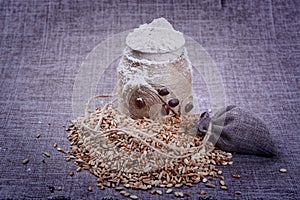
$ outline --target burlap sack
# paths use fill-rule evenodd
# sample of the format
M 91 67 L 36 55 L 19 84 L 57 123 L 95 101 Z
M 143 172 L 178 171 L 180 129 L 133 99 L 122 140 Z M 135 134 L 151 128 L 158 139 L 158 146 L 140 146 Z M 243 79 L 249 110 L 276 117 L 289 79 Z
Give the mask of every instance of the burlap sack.
M 210 118 L 209 114 L 206 112 L 201 115 L 199 121 L 197 125 L 198 131 L 202 133 L 206 133 L 208 129 L 209 125 L 211 125 L 211 129 L 212 135 L 216 134 L 215 135 L 216 142 L 216 146 L 222 150 L 232 152 L 251 154 L 266 156 L 271 156 L 276 155 L 276 148 L 270 134 L 268 129 L 264 123 L 258 118 L 254 116 L 250 113 L 240 108 L 233 105 L 224 107 L 217 112 Z M 218 139 L 217 133 L 222 133 Z

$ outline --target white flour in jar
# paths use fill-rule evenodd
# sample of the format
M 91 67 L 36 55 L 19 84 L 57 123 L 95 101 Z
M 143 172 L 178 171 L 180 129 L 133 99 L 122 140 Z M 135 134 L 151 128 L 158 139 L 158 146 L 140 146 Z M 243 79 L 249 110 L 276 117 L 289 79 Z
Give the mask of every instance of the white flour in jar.
M 184 46 L 185 40 L 182 33 L 178 31 L 174 30 L 171 24 L 164 18 L 157 18 L 159 19 L 154 19 L 151 23 L 142 25 L 129 34 L 126 39 L 126 43 L 131 49 L 145 53 L 163 53 L 173 51 L 178 49 Z

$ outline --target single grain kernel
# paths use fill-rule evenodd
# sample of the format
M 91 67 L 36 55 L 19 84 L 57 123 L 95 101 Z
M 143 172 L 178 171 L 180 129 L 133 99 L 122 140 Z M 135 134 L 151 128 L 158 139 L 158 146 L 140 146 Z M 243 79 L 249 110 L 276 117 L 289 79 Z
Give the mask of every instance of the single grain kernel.
M 242 177 L 238 174 L 234 174 L 233 177 L 234 178 L 238 179 L 238 178 Z
M 125 189 L 122 187 L 116 187 L 115 190 L 117 191 L 121 191 Z
M 80 172 L 82 169 L 82 167 L 78 167 L 76 170 L 76 172 Z
M 50 153 L 46 152 L 44 152 L 44 154 L 46 157 L 50 157 Z
M 281 168 L 279 171 L 282 173 L 286 173 L 288 171 L 284 168 Z
M 235 191 L 235 194 L 240 195 L 241 195 L 241 192 L 239 191 Z
M 65 154 L 66 153 L 64 149 L 62 148 L 57 148 L 58 151 Z
M 70 171 L 69 174 L 70 176 L 74 176 L 74 172 L 72 171 Z
M 169 189 L 165 192 L 168 194 L 172 193 L 172 189 Z
M 219 187 L 223 190 L 227 190 L 227 188 L 228 187 L 224 186 Z
M 124 195 L 125 197 L 129 197 L 130 195 L 130 194 L 126 192 Z
M 204 185 L 207 187 L 210 188 L 214 188 L 217 187 L 213 184 L 208 183 Z
M 220 181 L 220 185 L 224 186 L 225 185 L 225 181 L 221 180 Z
M 178 192 L 178 196 L 181 197 L 185 196 L 184 195 L 183 192 Z
M 130 195 L 130 198 L 134 200 L 137 200 L 139 198 L 135 195 Z
M 156 193 L 160 195 L 162 194 L 162 191 L 158 190 L 156 190 Z
M 62 191 L 62 187 L 58 187 L 57 189 L 58 191 Z
M 25 166 L 29 161 L 29 159 L 27 158 L 22 161 L 22 162 Z
M 201 190 L 201 195 L 204 195 L 208 193 L 204 190 Z
M 89 186 L 88 189 L 89 192 L 92 192 L 92 186 Z
M 40 138 L 41 134 L 36 134 L 36 138 Z

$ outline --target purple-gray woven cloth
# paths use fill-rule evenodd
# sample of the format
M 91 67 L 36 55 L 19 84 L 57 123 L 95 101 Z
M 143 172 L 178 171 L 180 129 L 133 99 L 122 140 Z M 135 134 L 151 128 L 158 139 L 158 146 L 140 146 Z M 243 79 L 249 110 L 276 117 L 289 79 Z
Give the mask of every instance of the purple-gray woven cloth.
M 228 190 L 220 190 L 219 186 L 215 188 L 206 188 L 202 182 L 191 187 L 184 187 L 174 191 L 190 192 L 193 199 L 299 199 L 300 153 L 299 117 L 300 107 L 299 79 L 300 75 L 300 0 L 253 0 L 249 1 L 231 0 L 146 1 L 128 0 L 121 1 L 43 0 L 36 1 L 32 0 L 2 0 L 0 4 L 0 158 L 0 199 L 122 199 L 121 195 L 113 189 L 100 190 L 96 186 L 96 178 L 87 171 L 76 174 L 72 177 L 68 175 L 71 170 L 77 170 L 73 162 L 66 162 L 63 154 L 59 153 L 52 145 L 56 143 L 67 150 L 69 145 L 64 128 L 75 116 L 72 115 L 72 96 L 74 84 L 81 65 L 88 54 L 96 45 L 113 35 L 137 27 L 142 23 L 149 22 L 158 17 L 164 17 L 170 21 L 176 29 L 184 33 L 202 45 L 217 65 L 222 76 L 226 95 L 226 105 L 233 104 L 253 113 L 258 113 L 269 129 L 272 137 L 278 145 L 278 156 L 270 158 L 248 155 L 233 155 L 234 165 L 219 167 L 223 172 Z M 99 92 L 104 94 L 112 90 L 116 80 L 115 68 L 109 68 L 99 82 Z M 143 199 L 172 199 L 175 195 L 152 195 L 147 191 L 130 191 Z M 207 96 L 201 83 L 195 79 L 194 86 L 199 96 Z M 50 192 L 49 186 L 62 187 L 62 191 Z M 241 179 L 233 179 L 232 174 L 241 174 Z M 29 163 L 25 165 L 21 163 L 24 158 L 29 158 Z M 287 168 L 287 173 L 280 173 L 279 168 Z M 43 155 L 44 150 L 52 155 L 48 158 Z M 207 191 L 207 195 L 199 195 L 202 189 Z M 92 186 L 94 191 L 88 192 L 88 186 Z M 241 191 L 241 195 L 234 194 L 237 190 Z M 36 139 L 38 132 L 42 136 Z
M 209 139 L 214 144 L 220 149 L 224 151 L 246 154 L 251 154 L 269 157 L 276 155 L 276 146 L 273 141 L 273 140 L 267 127 L 261 119 L 249 112 L 234 105 L 230 105 L 224 107 L 219 110 L 211 117 L 210 117 L 208 112 L 202 113 L 199 120 L 197 124 L 197 128 L 200 133 L 206 134 L 209 129 L 209 125 L 211 125 L 211 135 Z

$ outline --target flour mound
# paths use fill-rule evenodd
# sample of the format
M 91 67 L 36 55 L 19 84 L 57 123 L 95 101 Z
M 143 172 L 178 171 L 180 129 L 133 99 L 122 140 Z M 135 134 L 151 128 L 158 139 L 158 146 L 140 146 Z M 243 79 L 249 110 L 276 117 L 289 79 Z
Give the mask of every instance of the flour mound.
M 184 35 L 180 32 L 175 30 L 169 22 L 164 18 L 154 19 L 150 24 L 144 24 L 137 28 L 127 36 L 126 41 L 127 46 L 136 51 L 147 53 L 164 53 L 174 51 L 184 46 L 185 42 Z

